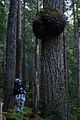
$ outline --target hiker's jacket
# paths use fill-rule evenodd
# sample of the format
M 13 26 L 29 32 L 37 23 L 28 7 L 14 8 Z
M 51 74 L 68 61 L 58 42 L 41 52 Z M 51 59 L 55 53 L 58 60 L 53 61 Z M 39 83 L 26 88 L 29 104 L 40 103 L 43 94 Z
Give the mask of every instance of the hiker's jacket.
M 14 83 L 13 95 L 21 94 L 25 94 L 26 92 L 27 91 L 25 86 L 21 83 L 22 84 L 17 83 L 15 85 Z

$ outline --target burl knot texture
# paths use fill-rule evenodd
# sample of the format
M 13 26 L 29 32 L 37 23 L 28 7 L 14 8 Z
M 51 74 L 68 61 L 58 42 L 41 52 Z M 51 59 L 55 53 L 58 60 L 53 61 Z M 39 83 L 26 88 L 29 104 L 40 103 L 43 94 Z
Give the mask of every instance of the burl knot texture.
M 55 37 L 61 34 L 64 29 L 66 24 L 66 20 L 64 15 L 59 9 L 55 9 L 47 8 L 37 13 L 35 18 L 33 22 L 33 32 L 36 37 L 40 39 L 43 39 L 50 38 L 50 39 Z

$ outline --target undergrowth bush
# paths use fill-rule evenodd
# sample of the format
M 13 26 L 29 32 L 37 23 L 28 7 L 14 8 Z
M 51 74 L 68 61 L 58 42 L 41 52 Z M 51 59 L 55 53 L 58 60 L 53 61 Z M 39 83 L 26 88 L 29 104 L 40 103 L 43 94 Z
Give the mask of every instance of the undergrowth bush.
M 28 114 L 30 114 L 32 112 L 32 108 L 27 107 L 25 108 L 24 109 L 23 113 L 15 112 L 15 110 L 13 109 L 8 110 L 7 112 L 3 112 L 3 114 L 6 118 L 6 120 L 27 120 Z

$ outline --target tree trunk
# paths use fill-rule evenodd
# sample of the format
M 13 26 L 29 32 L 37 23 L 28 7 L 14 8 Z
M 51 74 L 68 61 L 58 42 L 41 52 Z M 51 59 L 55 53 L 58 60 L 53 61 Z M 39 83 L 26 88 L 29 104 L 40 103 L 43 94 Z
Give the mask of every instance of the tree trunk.
M 13 85 L 15 78 L 15 74 L 16 60 L 15 62 L 16 58 L 16 27 L 17 15 L 18 1 L 16 0 L 11 0 L 10 3 L 10 8 L 8 22 L 7 32 L 6 43 L 6 66 L 5 70 L 6 68 L 5 75 L 5 87 L 6 91 L 5 89 L 4 102 L 4 111 L 5 111 L 13 107 L 14 105 L 14 98 L 12 94 L 13 89 Z
M 36 51 L 35 55 L 36 53 L 35 58 L 35 78 L 36 76 L 34 83 L 34 113 L 37 114 L 39 113 L 39 98 L 40 94 L 39 96 L 40 90 L 39 90 L 40 76 L 40 46 L 41 42 L 40 39 L 36 38 Z M 40 2 L 42 1 L 38 0 L 37 1 L 37 12 L 39 12 L 41 8 L 40 9 L 41 6 L 40 5 L 41 3 Z
M 56 114 L 56 117 L 60 117 L 56 119 L 59 119 L 61 117 L 63 118 L 61 119 L 67 120 L 67 113 L 66 115 L 67 109 L 67 105 L 66 100 L 67 95 L 65 87 L 64 72 L 64 66 L 63 49 L 63 38 L 60 36 L 58 36 L 53 39 L 42 40 L 42 44 L 41 57 L 41 81 L 40 88 L 41 86 L 40 90 L 41 90 L 40 94 L 42 105 L 42 113 L 46 114 L 53 115 L 53 118 Z M 54 1 L 50 1 L 50 5 L 48 6 L 52 6 L 52 7 L 61 9 L 62 8 L 61 6 L 61 2 L 58 0 L 52 0 Z
M 70 120 L 70 115 L 71 117 L 70 112 L 70 108 L 68 102 L 69 95 L 68 82 L 69 82 L 68 79 L 69 81 L 68 74 L 68 64 L 67 57 L 66 44 L 67 46 L 66 42 L 66 38 L 65 31 L 63 31 L 63 52 L 64 66 L 64 78 L 65 82 L 66 96 L 66 119 L 69 120 Z M 65 1 L 63 0 L 63 14 L 65 11 Z
M 18 6 L 17 19 L 17 36 L 16 41 L 17 39 L 16 44 L 16 78 L 21 78 L 22 80 L 22 49 L 21 36 L 21 0 L 18 0 Z
M 0 120 L 2 120 L 2 108 L 3 104 L 1 100 L 0 101 Z
M 80 50 L 80 39 L 79 41 L 80 33 L 80 32 L 79 28 L 80 30 L 79 26 L 80 28 L 79 23 L 78 19 L 79 21 L 78 17 L 78 13 L 79 13 L 78 9 L 78 5 L 79 4 L 75 4 L 75 0 L 72 0 L 73 9 L 74 23 L 74 32 L 75 46 L 75 50 L 76 54 L 75 52 L 76 56 L 75 55 L 76 59 L 76 72 L 75 72 L 77 87 L 77 91 L 76 89 L 77 93 L 77 120 L 80 120 L 80 114 L 79 110 L 80 106 L 80 94 L 79 96 L 80 92 L 80 87 L 79 89 L 80 85 L 80 56 L 79 58 Z M 76 5 L 76 7 L 74 6 Z M 77 14 L 76 15 L 76 13 L 77 13 Z M 78 23 L 78 24 L 77 25 L 77 23 Z M 77 33 L 77 34 L 76 35 L 76 33 Z
M 80 109 L 79 111 L 80 107 L 80 20 L 78 20 L 78 71 L 79 69 L 78 78 L 78 116 L 77 120 L 80 120 Z
M 77 120 L 80 120 L 80 11 L 79 7 L 80 9 L 80 4 L 76 4 L 76 8 L 77 18 L 78 25 L 77 23 L 77 39 L 76 46 L 77 50 L 76 48 L 77 54 L 77 83 L 78 93 L 77 91 L 78 95 L 78 105 L 77 103 L 78 107 L 78 111 Z M 79 2 L 79 1 L 78 0 L 78 2 Z
M 39 96 L 40 91 L 39 90 L 40 76 L 40 40 L 36 38 L 36 58 L 34 59 L 36 59 L 35 63 L 36 61 L 35 68 L 35 75 L 36 77 L 34 83 L 34 105 L 35 109 L 34 107 L 34 113 L 38 114 L 39 110 L 39 98 L 40 94 Z
M 23 46 L 22 53 L 22 79 L 24 84 L 26 84 L 25 77 L 25 4 L 26 4 L 25 0 L 23 2 L 23 20 L 22 33 L 23 43 L 22 48 Z

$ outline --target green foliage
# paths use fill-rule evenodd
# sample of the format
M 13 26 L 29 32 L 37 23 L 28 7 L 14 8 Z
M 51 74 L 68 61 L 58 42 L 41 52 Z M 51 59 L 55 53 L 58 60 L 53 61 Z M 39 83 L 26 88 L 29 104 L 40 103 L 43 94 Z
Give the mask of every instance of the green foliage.
M 25 34 L 23 35 L 23 39 L 25 46 L 25 67 L 26 65 L 25 70 L 25 79 L 29 84 L 30 86 L 28 87 L 32 86 L 31 83 L 32 85 L 33 77 L 33 61 L 35 54 L 35 38 L 32 31 L 32 22 L 34 17 L 36 13 L 36 1 L 34 0 L 28 0 L 27 3 L 27 7 L 25 7 L 25 14 L 24 12 L 25 16 L 25 27 L 24 25 L 25 29 Z
M 4 73 L 3 68 L 4 70 L 3 63 L 4 57 L 3 59 L 4 51 L 4 44 L 6 33 L 6 14 L 5 10 L 6 12 L 5 7 L 5 3 L 3 2 L 4 3 L 0 2 L 0 98 L 3 98 L 4 94 L 3 96 L 3 83 L 4 77 Z
M 49 116 L 42 119 L 43 120 L 53 120 L 52 117 L 53 116 Z
M 71 25 L 70 22 L 67 24 L 65 37 L 66 39 L 66 46 L 67 60 L 67 64 L 68 72 L 67 77 L 68 75 L 67 84 L 69 96 L 68 99 L 68 104 L 70 108 L 71 120 L 77 120 L 77 114 L 78 108 L 77 103 L 78 105 L 78 100 L 77 89 L 78 91 L 77 78 L 76 80 L 77 76 L 77 73 L 78 75 L 77 70 L 77 65 L 76 67 L 77 63 L 76 65 L 77 61 L 76 48 L 75 49 L 76 43 L 76 39 L 74 35 L 75 35 L 75 31 L 74 24 Z
M 5 6 L 4 4 L 0 3 L 0 42 L 4 42 L 5 38 L 6 26 L 6 19 Z
M 3 112 L 3 113 L 7 120 L 26 120 L 28 116 L 32 111 L 32 108 L 28 107 L 26 107 L 25 109 L 24 107 L 24 112 L 22 113 L 18 113 L 14 111 L 16 110 L 12 109 L 8 110 L 7 112 Z

